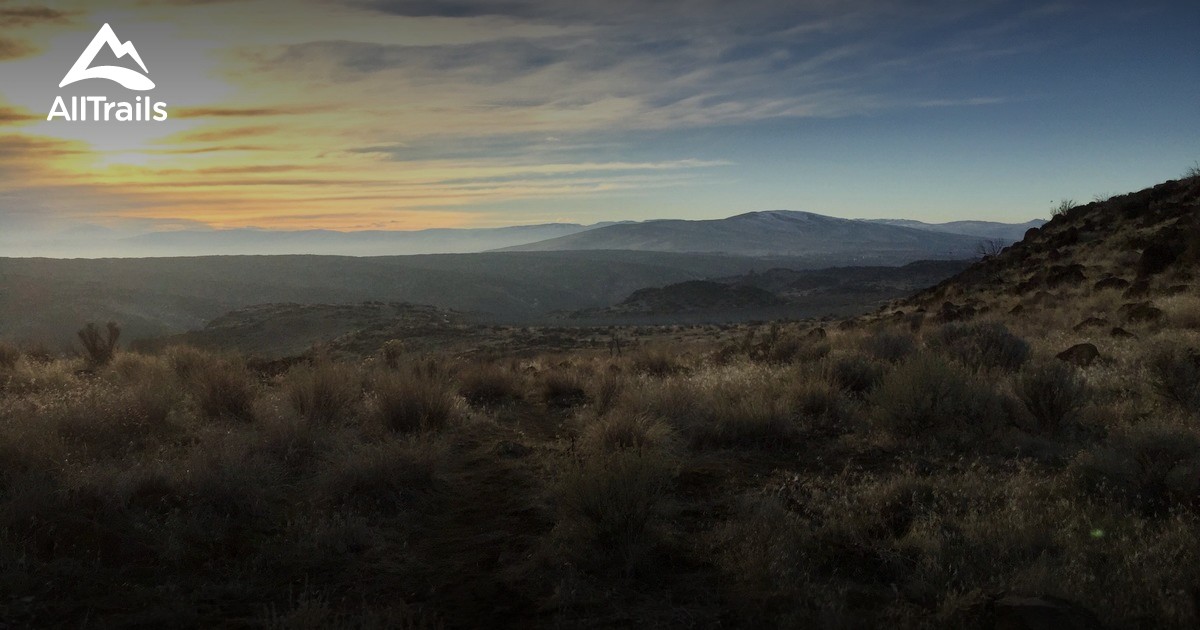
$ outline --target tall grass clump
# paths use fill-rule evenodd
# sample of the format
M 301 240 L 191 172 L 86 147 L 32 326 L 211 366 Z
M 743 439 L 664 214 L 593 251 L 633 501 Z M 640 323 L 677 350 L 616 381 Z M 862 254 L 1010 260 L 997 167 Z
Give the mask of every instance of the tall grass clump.
M 628 449 L 640 451 L 652 451 L 665 452 L 673 450 L 678 443 L 677 433 L 668 424 L 661 420 L 648 415 L 626 412 L 614 412 L 590 420 L 582 429 L 580 442 L 585 452 L 604 454 Z
M 1014 390 L 1018 398 L 1037 422 L 1040 430 L 1053 430 L 1060 427 L 1079 409 L 1087 402 L 1087 393 L 1085 384 L 1075 367 L 1065 362 L 1056 360 L 1039 362 L 1028 366 L 1014 378 Z
M 1030 346 L 1026 341 L 1008 330 L 1004 325 L 998 322 L 979 322 L 966 324 L 952 323 L 943 326 L 933 333 L 929 343 L 932 348 L 973 369 L 998 369 L 1009 372 L 1017 371 L 1030 357 Z
M 493 363 L 471 365 L 458 375 L 459 391 L 469 404 L 478 407 L 494 407 L 522 399 L 523 393 L 523 379 L 513 368 Z
M 225 419 L 248 421 L 254 419 L 254 404 L 257 397 L 257 388 L 252 376 L 242 365 L 230 360 L 209 362 L 193 370 L 189 382 L 201 413 L 206 417 L 213 419 Z
M 380 425 L 393 432 L 414 433 L 439 430 L 447 426 L 459 416 L 459 399 L 451 386 L 442 380 L 420 376 L 395 373 L 380 373 L 372 379 L 367 408 Z
M 361 399 L 363 391 L 360 374 L 354 367 L 346 364 L 324 360 L 311 365 L 299 365 L 292 368 L 285 376 L 282 385 L 285 400 L 296 413 L 311 421 L 322 423 L 338 422 L 350 416 Z

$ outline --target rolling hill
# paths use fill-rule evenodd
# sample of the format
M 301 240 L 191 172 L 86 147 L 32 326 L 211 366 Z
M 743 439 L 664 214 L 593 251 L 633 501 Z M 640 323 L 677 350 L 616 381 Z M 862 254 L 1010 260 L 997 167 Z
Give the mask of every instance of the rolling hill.
M 746 256 L 838 256 L 846 263 L 875 261 L 891 256 L 905 257 L 909 261 L 921 259 L 953 259 L 974 256 L 979 245 L 980 237 L 916 229 L 908 227 L 868 221 L 843 219 L 797 211 L 770 211 L 743 214 L 724 219 L 696 221 L 664 220 L 612 225 L 535 243 L 505 248 L 504 251 L 634 250 L 685 253 L 717 253 Z

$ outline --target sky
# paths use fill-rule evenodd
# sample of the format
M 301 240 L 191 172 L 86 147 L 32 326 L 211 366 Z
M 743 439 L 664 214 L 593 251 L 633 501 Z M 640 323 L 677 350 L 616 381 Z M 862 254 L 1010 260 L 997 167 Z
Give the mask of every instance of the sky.
M 934 222 L 973 219 L 1019 222 L 1046 215 L 1061 198 L 1086 201 L 1179 177 L 1200 158 L 1200 2 L 784 0 L 316 0 L 48 2 L 0 0 L 0 244 L 48 234 L 254 227 L 269 229 L 397 230 L 668 218 L 718 218 L 756 210 L 795 209 L 848 218 L 908 218 Z M 103 24 L 137 49 L 156 88 L 133 92 L 103 78 L 58 85 Z M 144 96 L 165 104 L 169 119 L 159 122 L 46 121 L 56 97 L 98 96 L 121 102 Z M 105 49 L 92 65 L 137 66 Z

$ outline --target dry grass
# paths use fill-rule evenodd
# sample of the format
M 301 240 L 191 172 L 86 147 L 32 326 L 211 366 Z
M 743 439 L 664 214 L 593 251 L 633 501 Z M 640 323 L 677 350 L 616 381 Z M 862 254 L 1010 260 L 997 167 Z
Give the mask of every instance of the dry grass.
M 1077 316 L 1116 307 L 1106 298 L 1082 298 L 1066 310 L 1005 323 L 926 326 L 915 336 L 904 321 L 809 339 L 802 325 L 715 331 L 668 357 L 651 347 L 613 358 L 605 349 L 467 362 L 460 358 L 397 353 L 393 360 L 316 360 L 274 377 L 250 371 L 240 358 L 180 347 L 152 356 L 120 352 L 103 368 L 76 359 L 0 361 L 0 623 L 15 627 L 160 625 L 306 627 L 650 626 L 659 627 L 987 627 L 995 593 L 1014 592 L 1062 598 L 1091 610 L 1115 627 L 1195 627 L 1200 617 L 1200 465 L 1198 336 L 1186 314 L 1191 302 L 1177 295 L 1164 322 L 1139 328 L 1138 341 L 1071 329 Z M 1051 358 L 1065 347 L 1085 341 L 1097 344 L 1104 359 L 1082 370 Z

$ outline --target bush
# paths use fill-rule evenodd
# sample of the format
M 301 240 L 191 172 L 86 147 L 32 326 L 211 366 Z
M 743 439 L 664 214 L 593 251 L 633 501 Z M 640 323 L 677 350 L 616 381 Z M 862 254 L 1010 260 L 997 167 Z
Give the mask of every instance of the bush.
M 1029 366 L 1014 379 L 1014 390 L 1018 398 L 1037 421 L 1043 430 L 1053 430 L 1061 426 L 1073 413 L 1086 403 L 1086 392 L 1085 385 L 1077 370 L 1072 366 L 1064 362 L 1055 360 L 1042 362 Z
M 414 507 L 427 500 L 435 492 L 437 477 L 443 457 L 443 450 L 434 445 L 392 441 L 378 444 L 360 445 L 329 460 L 327 466 L 317 477 L 317 495 L 335 506 L 362 513 L 379 513 L 392 514 Z
M 312 365 L 299 365 L 291 369 L 285 376 L 282 387 L 286 400 L 295 412 L 310 421 L 327 423 L 339 421 L 348 417 L 363 395 L 360 376 L 352 366 L 328 361 L 322 361 Z
M 884 378 L 880 385 L 869 397 L 869 401 L 875 408 L 873 419 L 878 427 L 899 435 L 915 437 L 930 431 L 943 431 L 976 435 L 985 435 L 995 430 L 1003 422 L 1003 408 L 1001 402 L 991 390 L 975 382 L 958 368 L 935 357 L 919 356 L 899 366 Z
M 675 431 L 665 422 L 647 415 L 639 414 L 615 412 L 593 420 L 582 429 L 581 444 L 586 452 L 603 454 L 627 449 L 653 451 L 668 451 L 673 449 L 678 442 Z
M 1148 362 L 1151 383 L 1157 392 L 1165 398 L 1194 413 L 1200 412 L 1200 352 L 1193 348 L 1182 347 L 1177 344 L 1160 344 L 1151 349 Z
M 580 405 L 587 401 L 587 394 L 584 388 L 582 380 L 574 373 L 556 370 L 546 374 L 543 383 L 543 398 L 548 406 L 558 408 L 566 408 Z
M 892 363 L 897 363 L 907 358 L 916 352 L 917 346 L 915 338 L 909 334 L 896 332 L 884 331 L 876 333 L 865 340 L 863 347 L 866 352 L 874 358 Z
M 399 369 L 403 362 L 406 351 L 406 347 L 402 340 L 394 339 L 384 343 L 380 349 L 380 357 L 386 366 L 393 369 Z
M 732 391 L 729 386 L 711 393 L 711 397 L 702 402 L 703 408 L 697 408 L 688 428 L 696 446 L 731 447 L 777 447 L 794 443 L 798 437 L 799 427 L 789 401 L 771 391 L 755 389 L 740 392 Z
M 933 348 L 942 352 L 963 364 L 974 369 L 993 368 L 1011 372 L 1020 368 L 1029 358 L 1030 348 L 1027 342 L 1009 331 L 1004 325 L 997 322 L 981 322 L 965 324 L 947 324 L 936 331 L 930 341 Z
M 248 421 L 254 418 L 253 406 L 257 393 L 253 378 L 242 366 L 229 361 L 211 361 L 202 365 L 191 368 L 189 382 L 201 413 L 208 418 Z
M 574 465 L 562 475 L 557 488 L 558 518 L 554 534 L 566 555 L 586 569 L 598 571 L 615 569 L 628 575 L 648 566 L 659 541 L 657 523 L 663 512 L 672 473 L 657 454 L 624 451 L 603 456 L 597 456 Z
M 829 366 L 829 373 L 832 380 L 844 391 L 857 396 L 862 396 L 873 390 L 882 381 L 885 371 L 884 366 L 866 357 L 859 355 L 850 355 L 839 358 Z
M 1158 422 L 1136 425 L 1111 436 L 1104 446 L 1094 448 L 1079 455 L 1071 466 L 1072 475 L 1087 494 L 1114 497 L 1149 514 L 1165 514 L 1178 505 L 1200 509 L 1200 438 L 1193 427 Z
M 378 375 L 374 380 L 369 406 L 380 425 L 394 432 L 411 433 L 440 430 L 450 424 L 459 414 L 459 402 L 455 393 L 444 381 L 419 376 L 388 373 Z
M 459 391 L 470 404 L 481 407 L 491 407 L 522 399 L 522 378 L 511 369 L 495 364 L 487 364 L 468 367 L 459 377 Z
M 631 364 L 635 373 L 658 377 L 665 377 L 680 371 L 682 367 L 670 353 L 660 349 L 645 349 L 636 353 L 632 358 Z

